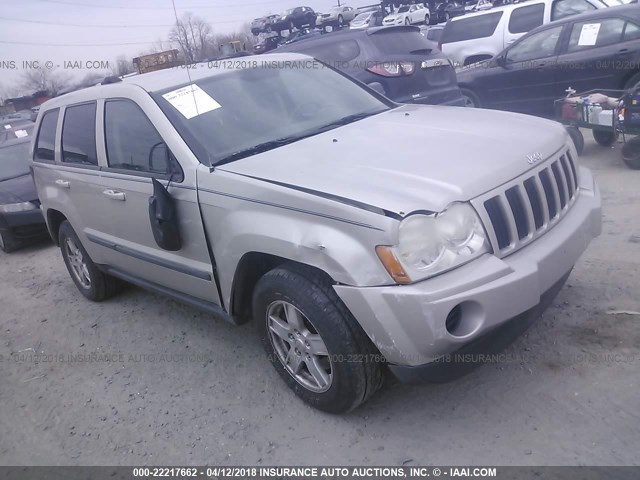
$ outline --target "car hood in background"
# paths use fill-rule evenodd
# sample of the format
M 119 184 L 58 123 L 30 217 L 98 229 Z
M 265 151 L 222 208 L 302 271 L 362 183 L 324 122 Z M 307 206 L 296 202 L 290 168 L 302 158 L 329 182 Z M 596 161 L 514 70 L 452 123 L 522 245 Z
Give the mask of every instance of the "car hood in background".
M 535 117 L 505 112 L 457 107 L 406 105 L 261 154 L 221 166 L 222 170 L 342 197 L 398 213 L 419 210 L 441 211 L 452 202 L 470 200 L 522 174 L 533 166 L 526 156 L 539 153 L 545 160 L 567 144 L 567 134 L 559 124 Z
M 0 181 L 0 204 L 18 203 L 28 201 L 34 201 L 38 199 L 37 192 L 31 174 L 23 175 L 22 176 L 2 181 Z
M 396 14 L 391 14 L 385 17 L 383 21 L 395 21 L 402 18 L 407 14 L 405 13 L 400 13 Z

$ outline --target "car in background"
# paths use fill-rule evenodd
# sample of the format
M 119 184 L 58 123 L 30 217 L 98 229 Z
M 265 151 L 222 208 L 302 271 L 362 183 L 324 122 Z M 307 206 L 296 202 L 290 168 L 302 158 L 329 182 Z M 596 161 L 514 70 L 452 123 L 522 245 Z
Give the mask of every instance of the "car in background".
M 272 31 L 279 32 L 287 30 L 291 32 L 295 29 L 299 30 L 306 26 L 306 27 L 315 28 L 317 15 L 312 8 L 303 6 L 297 7 L 285 11 L 271 26 Z
M 498 7 L 485 11 L 454 18 L 446 24 L 441 40 L 442 51 L 453 61 L 456 66 L 464 66 L 494 57 L 507 46 L 515 41 L 526 33 L 544 24 L 573 15 L 599 9 L 607 8 L 607 4 L 600 0 L 529 0 L 523 3 Z
M 329 26 L 333 28 L 342 28 L 350 23 L 356 16 L 358 12 L 356 9 L 348 6 L 337 6 L 332 8 L 328 13 L 320 14 L 317 17 L 316 22 L 316 26 L 324 29 Z
M 458 71 L 458 81 L 468 106 L 488 108 L 531 114 L 550 118 L 554 116 L 554 100 L 565 96 L 566 89 L 570 87 L 578 92 L 594 89 L 628 89 L 640 84 L 640 10 L 637 5 L 630 5 L 573 16 L 539 27 L 521 38 L 489 61 L 470 66 Z
M 267 37 L 258 43 L 253 47 L 253 52 L 256 54 L 261 54 L 272 50 L 276 48 L 280 45 L 285 42 L 286 39 L 278 35 L 272 35 L 274 36 Z
M 483 11 L 491 9 L 494 6 L 492 0 L 475 0 L 477 1 L 470 2 L 465 4 L 465 12 L 469 13 Z
M 383 20 L 385 16 L 383 12 L 379 10 L 374 10 L 358 13 L 356 17 L 351 22 L 349 28 L 353 30 L 356 29 L 364 29 L 377 26 L 382 26 Z
M 30 168 L 29 150 L 31 137 L 25 137 L 6 141 L 0 145 L 0 249 L 8 253 L 32 241 L 46 238 L 48 234 Z
M 433 26 L 420 27 L 422 35 L 424 36 L 432 52 L 433 51 L 439 51 L 439 43 L 440 39 L 444 26 L 438 25 Z
M 397 11 L 386 16 L 383 21 L 383 26 L 402 25 L 406 25 L 423 24 L 428 25 L 430 22 L 430 10 L 422 4 L 413 4 L 411 5 L 406 5 L 399 7 Z
M 272 25 L 279 19 L 279 15 L 275 14 L 259 18 L 253 20 L 251 24 L 250 29 L 252 34 L 257 36 L 261 33 L 267 33 L 272 31 Z
M 27 137 L 31 135 L 34 127 L 34 123 L 28 123 L 15 126 L 11 126 L 11 128 L 4 128 L 0 129 L 0 144 L 10 140 Z
M 464 15 L 466 13 L 464 3 L 456 1 L 451 1 L 447 2 L 438 2 L 432 10 L 431 8 L 431 23 L 436 24 L 446 22 L 452 18 Z
M 347 30 L 320 36 L 280 47 L 276 52 L 296 52 L 311 56 L 347 74 L 397 102 L 410 103 L 454 105 L 463 105 L 464 101 L 457 85 L 455 71 L 446 57 L 439 51 L 433 51 L 418 27 L 410 26 L 375 27 L 365 30 Z
M 281 44 L 283 46 L 287 45 L 311 38 L 321 36 L 322 32 L 317 30 L 303 29 L 304 30 L 299 30 L 287 36 Z

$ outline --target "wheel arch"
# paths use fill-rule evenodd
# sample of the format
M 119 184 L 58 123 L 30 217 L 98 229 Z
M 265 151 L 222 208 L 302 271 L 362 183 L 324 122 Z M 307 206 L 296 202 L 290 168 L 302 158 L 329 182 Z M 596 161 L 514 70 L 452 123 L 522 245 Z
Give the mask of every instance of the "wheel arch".
M 62 223 L 68 219 L 63 213 L 58 210 L 51 208 L 47 210 L 46 217 L 46 221 L 48 230 L 51 237 L 55 245 L 59 247 L 59 230 Z
M 314 266 L 275 255 L 262 252 L 253 251 L 245 253 L 237 264 L 232 283 L 230 303 L 230 313 L 238 325 L 239 324 L 245 323 L 252 319 L 252 302 L 253 292 L 257 283 L 264 274 L 276 268 L 286 264 L 291 266 L 294 265 L 312 271 L 325 278 L 333 284 L 336 283 L 328 273 Z

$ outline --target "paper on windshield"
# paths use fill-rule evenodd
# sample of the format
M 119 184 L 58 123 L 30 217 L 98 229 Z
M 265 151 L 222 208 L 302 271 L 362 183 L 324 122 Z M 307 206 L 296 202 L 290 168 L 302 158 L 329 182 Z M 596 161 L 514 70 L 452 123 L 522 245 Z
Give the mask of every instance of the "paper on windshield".
M 25 130 L 17 130 L 13 133 L 15 133 L 16 138 L 22 138 L 28 136 L 28 132 Z
M 3 127 L 8 130 L 12 128 L 10 124 L 8 124 Z
M 597 23 L 598 24 L 587 24 L 583 25 L 578 42 L 578 46 L 594 46 L 596 43 L 600 27 L 601 24 Z
M 163 98 L 167 101 L 182 114 L 185 118 L 190 119 L 199 115 L 221 108 L 221 105 L 204 91 L 197 84 L 192 84 L 173 91 L 163 94 Z

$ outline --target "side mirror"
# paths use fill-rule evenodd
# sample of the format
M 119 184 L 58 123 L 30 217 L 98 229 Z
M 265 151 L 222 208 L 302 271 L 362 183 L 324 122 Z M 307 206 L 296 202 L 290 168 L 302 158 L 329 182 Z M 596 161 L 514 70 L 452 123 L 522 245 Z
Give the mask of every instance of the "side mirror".
M 153 194 L 149 199 L 149 217 L 154 238 L 158 246 L 164 250 L 173 251 L 181 250 L 181 239 L 177 212 L 174 199 L 163 185 L 153 177 L 152 181 L 153 187 Z
M 171 173 L 171 163 L 169 147 L 163 142 L 158 142 L 151 147 L 148 158 L 148 165 L 149 171 L 159 173 Z
M 495 61 L 494 59 L 496 65 L 502 67 L 506 67 L 507 62 L 506 61 L 506 53 L 504 54 L 502 54 L 495 57 Z

